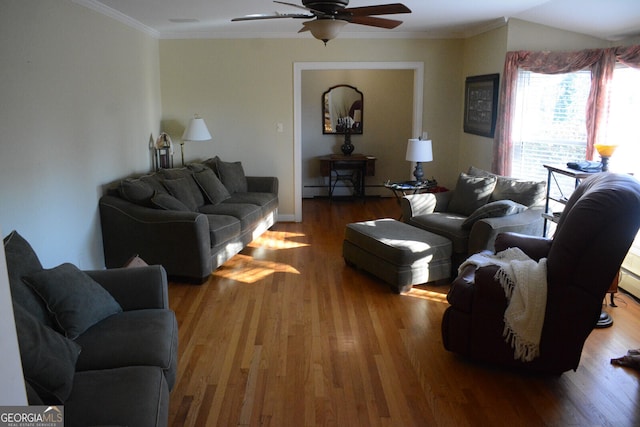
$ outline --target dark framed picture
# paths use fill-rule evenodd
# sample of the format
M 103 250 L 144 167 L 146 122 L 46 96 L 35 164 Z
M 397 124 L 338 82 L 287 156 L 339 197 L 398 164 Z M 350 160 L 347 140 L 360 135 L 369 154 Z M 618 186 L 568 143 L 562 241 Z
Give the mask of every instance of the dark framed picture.
M 499 74 L 484 75 L 467 77 L 465 83 L 464 132 L 492 138 L 494 137 L 497 112 L 498 96 Z

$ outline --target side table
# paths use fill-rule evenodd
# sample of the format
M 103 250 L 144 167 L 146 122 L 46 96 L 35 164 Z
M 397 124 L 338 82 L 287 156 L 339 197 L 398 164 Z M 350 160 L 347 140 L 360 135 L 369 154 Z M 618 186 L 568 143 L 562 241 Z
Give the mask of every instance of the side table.
M 398 204 L 400 205 L 401 198 L 409 194 L 415 194 L 423 192 L 436 192 L 447 191 L 444 187 L 439 187 L 436 180 L 432 179 L 433 180 L 421 181 L 422 182 L 415 181 L 393 182 L 388 180 L 384 183 L 384 187 L 392 191 Z M 398 219 L 402 220 L 402 213 Z
M 384 183 L 384 187 L 392 191 L 398 203 L 400 203 L 400 199 L 404 196 L 408 194 L 416 194 L 420 192 L 427 191 L 437 188 L 437 182 L 434 178 L 433 180 L 429 180 L 420 182 L 416 181 L 392 182 L 388 180 Z

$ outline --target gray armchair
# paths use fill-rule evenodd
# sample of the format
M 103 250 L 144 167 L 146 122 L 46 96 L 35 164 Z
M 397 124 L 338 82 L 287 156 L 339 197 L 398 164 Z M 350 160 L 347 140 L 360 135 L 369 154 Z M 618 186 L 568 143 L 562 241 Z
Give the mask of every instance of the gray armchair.
M 502 232 L 514 232 L 522 234 L 541 236 L 543 231 L 543 219 L 541 215 L 543 211 L 546 188 L 546 182 L 527 181 L 495 175 L 472 166 L 467 173 L 461 173 L 454 190 L 440 193 L 425 193 L 405 196 L 401 200 L 403 219 L 406 223 L 451 239 L 453 249 L 452 264 L 455 268 L 470 255 L 485 250 L 494 250 L 494 242 L 497 235 Z

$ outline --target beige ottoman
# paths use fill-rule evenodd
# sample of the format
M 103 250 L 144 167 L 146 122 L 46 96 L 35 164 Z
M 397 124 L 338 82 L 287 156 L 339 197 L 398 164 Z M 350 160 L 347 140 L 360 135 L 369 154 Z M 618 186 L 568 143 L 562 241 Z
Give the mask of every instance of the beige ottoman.
M 412 285 L 436 281 L 449 278 L 451 274 L 451 263 L 452 245 L 449 239 L 393 219 L 379 219 L 371 221 L 352 223 L 346 226 L 343 244 L 343 256 L 347 264 L 360 268 L 389 283 L 394 291 L 399 293 L 408 291 Z

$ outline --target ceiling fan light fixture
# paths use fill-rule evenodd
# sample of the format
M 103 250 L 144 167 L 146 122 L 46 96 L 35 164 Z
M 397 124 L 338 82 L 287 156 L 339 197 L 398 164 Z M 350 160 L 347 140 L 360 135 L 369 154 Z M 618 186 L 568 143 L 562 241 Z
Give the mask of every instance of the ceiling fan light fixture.
M 311 32 L 316 39 L 321 40 L 326 44 L 329 40 L 334 39 L 348 22 L 347 20 L 333 19 L 316 19 L 316 20 L 305 22 L 304 24 Z

